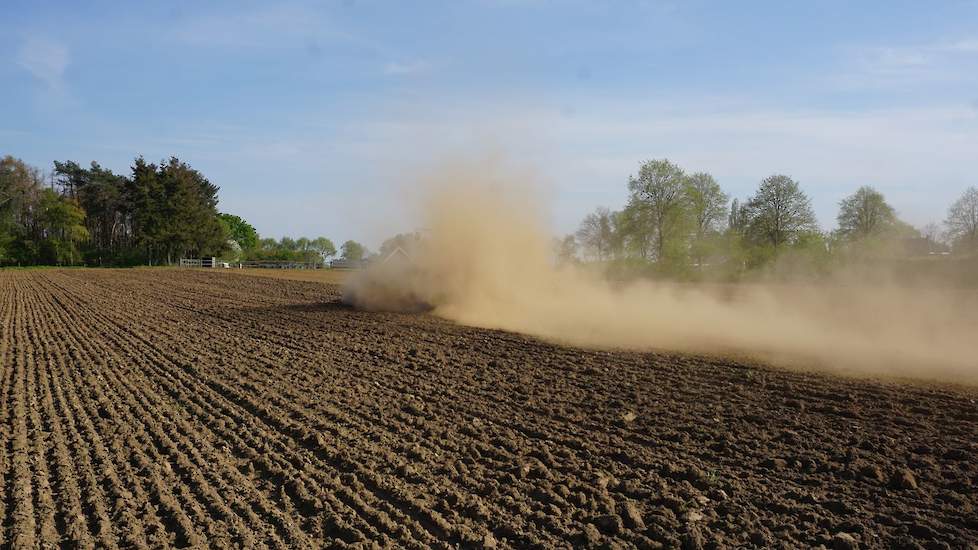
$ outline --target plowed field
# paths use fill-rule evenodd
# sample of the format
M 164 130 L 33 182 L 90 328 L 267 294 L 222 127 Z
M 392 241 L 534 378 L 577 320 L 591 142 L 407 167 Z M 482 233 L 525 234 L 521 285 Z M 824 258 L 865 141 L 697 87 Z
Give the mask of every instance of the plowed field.
M 308 548 L 350 545 L 405 547 L 775 547 L 966 548 L 978 545 L 978 391 L 836 378 L 701 358 L 649 353 L 599 352 L 557 346 L 514 334 L 458 326 L 427 315 L 363 313 L 343 307 L 336 286 L 205 271 L 155 270 L 0 270 L 0 546 L 129 548 L 182 546 Z

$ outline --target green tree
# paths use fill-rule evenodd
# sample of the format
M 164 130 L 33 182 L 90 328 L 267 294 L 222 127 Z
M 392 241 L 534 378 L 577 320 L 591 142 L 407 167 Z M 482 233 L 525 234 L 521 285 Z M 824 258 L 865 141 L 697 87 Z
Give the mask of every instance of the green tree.
M 217 207 L 219 188 L 211 183 L 200 173 L 174 157 L 159 165 L 149 164 L 140 157 L 135 161 L 126 191 L 132 226 L 133 242 L 141 249 L 148 263 L 173 262 L 175 257 L 218 255 L 227 248 L 227 234 L 218 216 Z
M 610 214 L 610 224 L 611 230 L 610 239 L 610 251 L 612 259 L 623 259 L 629 255 L 631 220 L 624 210 L 622 211 L 612 211 Z
M 62 196 L 50 188 L 44 188 L 41 193 L 38 205 L 38 223 L 42 237 L 41 244 L 41 260 L 45 263 L 52 263 L 60 265 L 77 263 L 80 259 L 78 245 L 89 238 L 89 233 L 85 225 L 85 213 L 75 200 Z
M 747 218 L 746 205 L 740 203 L 737 199 L 733 199 L 730 206 L 727 225 L 728 231 L 740 234 L 746 233 L 748 219 Z
M 366 256 L 367 252 L 366 248 L 361 244 L 352 240 L 347 240 L 341 247 L 341 252 L 343 259 L 350 261 L 360 261 Z
M 945 222 L 948 237 L 956 249 L 968 251 L 978 251 L 978 188 L 971 186 L 949 209 Z
M 764 179 L 755 195 L 748 200 L 742 213 L 749 238 L 757 244 L 767 244 L 773 247 L 775 254 L 782 245 L 793 243 L 802 233 L 817 231 L 816 220 L 809 199 L 792 178 L 777 174 Z
M 336 251 L 334 244 L 329 239 L 322 237 L 311 239 L 304 237 L 294 238 L 286 236 L 277 241 L 273 238 L 259 238 L 255 247 L 245 252 L 244 257 L 249 260 L 268 261 L 285 261 L 315 263 L 323 263 L 327 257 L 335 255 Z
M 864 186 L 840 202 L 840 209 L 837 219 L 839 227 L 839 235 L 848 240 L 858 240 L 873 237 L 878 237 L 891 232 L 896 224 L 897 220 L 894 209 L 888 204 L 881 193 L 869 186 Z
M 259 236 L 254 227 L 246 221 L 236 215 L 225 213 L 220 213 L 219 218 L 224 226 L 227 234 L 241 247 L 242 251 L 246 251 L 254 249 L 258 246 Z
M 569 234 L 560 239 L 555 239 L 554 247 L 556 259 L 558 264 L 566 264 L 575 262 L 577 260 L 578 244 L 574 234 Z
M 648 212 L 637 203 L 629 202 L 617 217 L 615 227 L 619 237 L 623 244 L 624 251 L 627 256 L 636 257 L 647 261 L 653 253 L 653 238 L 654 232 L 652 228 Z
M 172 263 L 175 257 L 218 255 L 227 248 L 227 235 L 219 219 L 217 209 L 217 195 L 219 188 L 211 183 L 200 173 L 172 156 L 169 161 L 159 169 L 159 177 L 162 182 L 165 195 L 163 204 L 165 227 L 162 244 L 165 251 L 167 263 Z
M 706 258 L 716 254 L 720 246 L 719 231 L 724 220 L 727 216 L 727 203 L 728 197 L 709 173 L 699 172 L 687 177 L 685 183 L 685 191 L 688 207 L 688 214 L 693 226 L 692 239 L 690 245 L 690 253 L 696 260 L 698 265 L 702 270 Z
M 600 261 L 606 260 L 611 257 L 613 242 L 612 212 L 607 208 L 599 207 L 594 212 L 587 215 L 582 222 L 576 233 L 577 241 L 586 253 Z
M 324 261 L 328 258 L 333 256 L 337 253 L 334 243 L 329 239 L 325 237 L 319 237 L 312 240 L 311 245 L 314 250 L 319 254 Z
M 649 160 L 641 166 L 637 177 L 630 177 L 628 185 L 630 194 L 629 207 L 640 212 L 647 221 L 647 229 L 652 232 L 651 240 L 655 259 L 660 261 L 670 259 L 675 260 L 686 251 L 685 232 L 689 224 L 686 189 L 687 182 L 683 169 L 667 160 Z
M 421 239 L 421 233 L 413 233 L 401 233 L 387 239 L 382 243 L 379 252 L 380 258 L 386 258 L 399 248 L 410 255 Z
M 31 206 L 37 202 L 41 186 L 42 178 L 39 170 L 10 155 L 0 158 L 0 262 L 13 260 L 20 241 L 29 230 Z
M 129 207 L 125 197 L 126 178 L 103 168 L 96 162 L 92 162 L 89 169 L 83 168 L 73 161 L 60 162 L 54 161 L 54 176 L 64 195 L 76 201 L 86 214 L 85 224 L 90 236 L 84 248 L 85 255 L 98 264 L 115 261 L 123 250 L 132 246 L 128 224 Z
M 687 198 L 689 213 L 693 222 L 695 239 L 701 239 L 712 233 L 719 231 L 722 223 L 727 215 L 727 204 L 728 198 L 711 174 L 700 172 L 688 176 L 685 181 L 685 193 Z
M 278 246 L 283 249 L 289 251 L 295 251 L 299 249 L 297 241 L 293 238 L 289 236 L 284 236 L 279 240 Z
M 159 176 L 156 165 L 147 162 L 141 157 L 137 157 L 131 169 L 131 177 L 126 181 L 125 195 L 128 206 L 133 246 L 140 251 L 139 255 L 147 262 L 151 264 L 159 259 L 165 230 L 165 214 L 164 210 L 165 198 L 165 191 Z

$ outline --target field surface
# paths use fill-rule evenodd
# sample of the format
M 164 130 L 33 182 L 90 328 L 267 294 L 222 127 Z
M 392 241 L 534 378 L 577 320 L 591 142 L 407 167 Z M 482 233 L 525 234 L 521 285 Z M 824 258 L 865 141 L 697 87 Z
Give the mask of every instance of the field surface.
M 978 541 L 978 391 L 824 377 L 714 360 L 664 354 L 589 351 L 563 347 L 508 333 L 463 327 L 426 315 L 364 313 L 343 307 L 336 285 L 207 271 L 157 270 L 0 270 L 0 547 L 226 547 L 317 548 L 349 545 L 403 547 L 685 547 L 974 548 Z

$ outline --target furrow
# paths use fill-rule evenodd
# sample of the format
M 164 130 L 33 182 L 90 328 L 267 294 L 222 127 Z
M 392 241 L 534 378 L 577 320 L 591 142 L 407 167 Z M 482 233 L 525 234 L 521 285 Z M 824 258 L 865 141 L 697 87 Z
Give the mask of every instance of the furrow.
M 155 460 L 166 462 L 165 474 L 171 475 L 175 472 L 192 477 L 204 495 L 200 499 L 226 517 L 235 525 L 239 535 L 238 542 L 245 544 L 253 537 L 240 519 L 235 519 L 219 495 L 234 495 L 235 491 L 209 470 L 221 457 L 212 450 L 210 458 L 204 458 L 196 454 L 193 462 L 180 449 L 185 448 L 195 454 L 194 445 L 178 444 L 167 435 L 186 433 L 189 425 L 173 425 L 171 429 L 163 429 L 163 423 L 172 424 L 174 414 L 161 415 L 162 411 L 173 408 L 169 402 L 159 402 L 156 392 L 140 392 L 136 387 L 151 388 L 157 384 L 138 384 L 143 374 L 140 369 L 124 369 L 125 376 L 118 376 L 110 369 L 106 369 L 102 374 L 112 377 L 117 386 L 127 389 L 123 398 L 133 406 L 132 418 L 148 420 L 148 429 L 139 431 L 143 438 L 153 437 L 153 441 L 145 440 L 143 446 L 153 451 Z M 250 508 L 242 498 L 234 497 L 235 502 L 233 508 L 251 524 L 260 527 L 265 524 Z M 106 346 L 98 351 L 106 357 L 111 357 L 116 364 L 126 364 L 127 360 L 116 355 L 114 349 L 118 346 Z M 264 505 L 263 512 L 274 517 L 273 523 L 288 524 L 287 520 L 281 517 L 274 506 Z M 207 472 L 211 479 L 217 482 L 220 493 L 214 490 L 200 475 L 200 471 Z M 200 509 L 196 499 L 184 490 L 179 495 L 185 503 L 192 501 Z M 232 486 L 241 487 L 242 479 L 231 479 Z M 172 503 L 173 496 L 165 492 L 162 500 Z M 281 546 L 282 542 L 273 536 L 271 543 L 276 546 Z M 92 325 L 98 325 L 90 318 L 85 318 L 83 322 Z M 144 352 L 130 351 L 131 356 L 140 357 Z M 65 310 L 77 310 L 77 302 Z M 146 399 L 157 400 L 152 406 Z M 174 511 L 177 516 L 184 518 L 182 513 Z M 178 523 L 191 523 L 183 518 Z M 157 481 L 156 486 L 163 486 L 162 482 Z M 107 387 L 105 391 L 115 391 Z M 238 473 L 232 467 L 231 472 Z M 133 349 L 121 347 L 117 349 Z M 294 542 L 302 542 L 302 538 Z
M 9 544 L 7 537 L 8 515 L 12 506 L 13 485 L 11 456 L 12 450 L 10 407 L 12 398 L 11 391 L 13 383 L 14 361 L 12 347 L 14 340 L 14 317 L 16 310 L 16 304 L 19 296 L 17 283 L 20 279 L 13 273 L 0 273 L 0 326 L 0 387 L 0 547 Z
M 359 514 L 355 514 L 350 518 L 368 522 L 359 526 L 371 532 L 376 528 L 369 525 L 374 524 L 384 531 L 398 531 L 397 526 L 390 521 L 378 516 L 377 512 L 350 488 L 342 484 L 338 484 L 327 475 L 315 481 L 309 480 L 303 483 L 308 487 L 316 487 L 321 484 L 333 485 L 334 491 L 325 491 L 323 496 L 343 508 L 353 507 L 359 510 Z M 207 390 L 201 391 L 192 387 L 199 383 L 182 370 L 181 365 L 173 364 L 173 367 L 159 374 L 164 377 L 175 382 L 174 375 L 182 373 L 191 386 L 183 394 L 189 399 L 197 400 L 200 405 L 206 409 L 214 407 L 217 402 L 226 401 L 220 394 L 211 390 L 212 398 L 206 396 Z M 304 464 L 311 460 L 319 461 L 314 456 L 296 457 L 296 450 L 275 437 L 276 445 L 281 453 L 284 461 L 271 468 L 270 474 L 275 475 L 275 470 L 285 465 L 287 472 L 290 468 L 300 481 L 310 475 L 304 472 Z M 287 428 L 281 421 L 277 424 L 264 413 L 260 412 L 252 403 L 250 409 L 242 409 L 244 416 L 257 415 L 263 418 L 262 423 L 273 421 L 267 428 L 275 433 Z M 401 517 L 400 521 L 413 525 L 409 516 L 404 516 L 395 508 L 389 508 L 386 513 L 394 513 Z M 424 507 L 415 504 L 416 513 L 426 514 Z M 434 544 L 437 540 L 426 534 L 423 539 L 428 539 L 427 544 Z M 348 530 L 340 523 L 332 527 L 342 532 Z M 439 531 L 444 528 L 433 525 L 428 525 L 432 530 Z M 343 501 L 337 501 L 333 493 L 343 495 Z M 183 340 L 182 336 L 171 334 L 172 339 Z M 157 362 L 161 363 L 167 360 L 162 354 Z M 117 326 L 122 327 L 125 323 L 113 321 Z M 360 537 L 353 531 L 353 540 Z M 260 441 L 265 435 L 257 437 L 255 441 Z M 333 521 L 339 521 L 341 516 L 336 516 Z M 235 421 L 241 423 L 240 415 Z M 241 407 L 240 402 L 233 407 Z M 187 351 L 193 348 L 184 346 Z M 338 475 L 345 470 L 338 470 Z M 418 535 L 423 533 L 416 531 Z
M 166 433 L 179 434 L 185 429 L 164 429 L 157 419 L 169 417 L 160 413 L 170 407 L 165 403 L 150 411 L 136 401 L 129 379 L 138 379 L 138 371 L 124 367 L 125 363 L 119 359 L 111 348 L 107 347 L 90 352 L 109 359 L 116 367 L 107 366 L 99 371 L 106 384 L 99 392 L 109 396 L 118 395 L 118 399 L 104 403 L 108 415 L 127 421 L 120 425 L 132 428 L 126 433 L 127 445 L 121 445 L 117 439 L 118 463 L 125 469 L 138 468 L 140 472 L 149 472 L 149 490 L 156 505 L 171 513 L 170 523 L 179 542 L 190 544 L 201 540 L 194 532 L 190 518 L 181 509 L 179 502 L 196 509 L 198 525 L 204 517 L 204 511 L 227 519 L 238 535 L 234 541 L 236 545 L 253 546 L 253 533 L 225 505 L 223 499 L 206 483 L 200 484 L 204 505 L 197 502 L 198 496 L 188 493 L 184 483 L 173 484 L 169 479 L 178 474 L 191 478 L 192 483 L 200 483 L 201 464 L 206 471 L 209 462 L 202 460 L 192 464 L 180 449 L 184 445 L 178 445 Z M 210 546 L 228 539 L 219 522 L 212 527 Z M 90 319 L 66 319 L 67 327 L 90 323 Z M 171 486 L 185 487 L 178 490 L 179 500 L 170 490 Z M 229 487 L 222 486 L 222 494 L 233 494 Z M 135 464 L 126 459 L 126 454 L 132 452 Z M 149 450 L 153 456 L 146 457 L 144 450 Z M 244 514 L 250 520 L 257 519 L 252 515 Z M 122 370 L 125 376 L 119 376 L 116 370 Z M 143 421 L 150 423 L 148 431 Z M 262 526 L 258 520 L 255 525 Z M 156 440 L 150 440 L 151 434 Z

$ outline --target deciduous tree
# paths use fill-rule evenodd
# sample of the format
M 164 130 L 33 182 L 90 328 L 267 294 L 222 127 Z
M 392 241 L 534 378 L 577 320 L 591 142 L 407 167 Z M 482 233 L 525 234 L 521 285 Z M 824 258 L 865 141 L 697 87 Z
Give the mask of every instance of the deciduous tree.
M 630 177 L 628 185 L 630 193 L 629 206 L 647 216 L 648 227 L 652 232 L 653 251 L 656 259 L 662 260 L 671 252 L 681 251 L 684 247 L 680 242 L 688 225 L 686 185 L 686 178 L 683 169 L 667 160 L 649 160 L 641 166 L 637 177 Z
M 312 247 L 322 258 L 325 263 L 327 258 L 334 256 L 337 252 L 334 243 L 329 239 L 325 237 L 318 237 L 312 241 Z
M 577 240 L 586 253 L 600 261 L 610 258 L 612 247 L 613 234 L 612 221 L 612 213 L 608 208 L 600 207 L 593 212 L 587 215 L 582 222 L 576 234 Z
M 978 251 L 978 188 L 972 186 L 949 208 L 947 217 L 945 221 L 948 237 L 956 248 L 969 251 Z
M 350 261 L 360 261 L 366 256 L 367 250 L 362 244 L 352 240 L 345 241 L 341 248 L 341 252 L 343 259 Z
M 222 212 L 219 217 L 225 228 L 230 238 L 234 240 L 241 247 L 242 251 L 252 250 L 258 246 L 259 235 L 253 226 L 239 216 Z
M 894 227 L 897 221 L 894 209 L 887 203 L 883 195 L 872 187 L 864 186 L 840 202 L 840 209 L 837 219 L 839 227 L 839 232 L 842 237 L 851 240 L 855 240 L 882 235 L 890 232 Z
M 804 233 L 817 231 L 816 220 L 808 198 L 793 179 L 785 175 L 776 174 L 764 179 L 756 193 L 746 204 L 743 213 L 748 234 L 755 242 L 770 244 L 776 250 L 783 245 L 791 243 Z
M 714 178 L 709 173 L 699 172 L 687 177 L 685 183 L 685 191 L 689 208 L 689 212 L 693 222 L 695 239 L 701 239 L 713 232 L 719 231 L 727 215 L 727 204 L 728 198 Z

